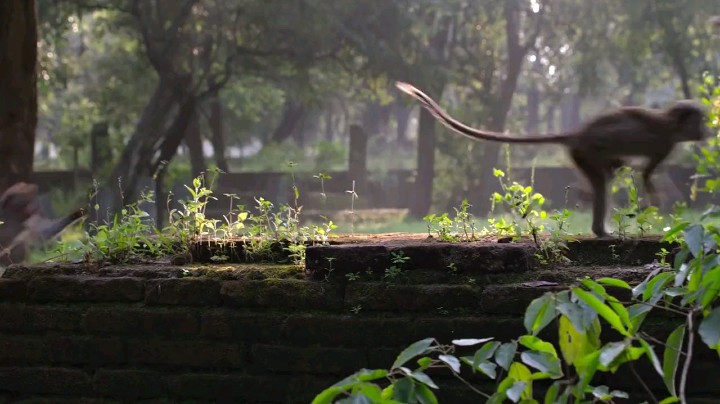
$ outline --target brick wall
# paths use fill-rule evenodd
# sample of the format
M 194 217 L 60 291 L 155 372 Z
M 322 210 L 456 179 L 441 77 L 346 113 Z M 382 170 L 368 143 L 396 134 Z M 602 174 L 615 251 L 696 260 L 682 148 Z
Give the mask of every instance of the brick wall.
M 139 267 L 89 269 L 60 266 L 39 269 L 9 268 L 0 279 L 0 402 L 189 402 L 308 403 L 316 393 L 362 367 L 388 367 L 402 348 L 419 339 L 432 336 L 448 343 L 453 338 L 494 336 L 504 341 L 522 334 L 521 314 L 527 302 L 547 289 L 525 289 L 519 294 L 515 286 L 499 292 L 500 287 L 457 285 L 395 285 L 373 282 L 334 283 L 302 280 L 298 269 L 288 268 L 276 278 L 263 278 L 262 266 L 253 271 L 196 269 L 188 271 L 157 265 L 151 269 Z M 709 360 L 696 366 L 691 385 L 696 394 L 719 394 L 717 358 L 708 355 Z M 477 397 L 457 383 L 439 373 L 442 403 L 480 402 Z M 622 376 L 607 382 L 614 387 L 637 387 Z M 351 314 L 349 308 L 363 306 L 359 314 Z M 656 378 L 649 382 L 660 389 L 662 382 Z

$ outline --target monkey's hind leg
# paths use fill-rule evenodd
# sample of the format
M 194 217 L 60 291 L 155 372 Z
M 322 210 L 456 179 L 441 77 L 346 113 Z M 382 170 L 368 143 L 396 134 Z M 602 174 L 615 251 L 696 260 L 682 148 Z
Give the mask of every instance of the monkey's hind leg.
M 575 151 L 571 151 L 571 156 L 578 169 L 582 172 L 589 182 L 592 188 L 593 198 L 592 224 L 591 228 L 593 233 L 599 238 L 609 237 L 605 225 L 605 219 L 607 207 L 607 174 L 611 172 L 613 163 L 605 164 L 601 161 L 594 161 L 586 156 L 581 152 Z
M 655 206 L 659 206 L 661 202 L 657 193 L 657 191 L 652 180 L 652 176 L 654 171 L 665 159 L 669 153 L 662 153 L 651 156 L 644 168 L 642 173 L 643 185 L 648 195 L 649 199 L 651 205 Z

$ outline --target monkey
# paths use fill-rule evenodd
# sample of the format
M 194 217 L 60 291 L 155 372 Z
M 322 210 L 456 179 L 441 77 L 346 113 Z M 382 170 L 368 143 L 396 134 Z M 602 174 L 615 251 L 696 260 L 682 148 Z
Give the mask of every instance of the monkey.
M 0 197 L 0 249 L 0 267 L 24 261 L 30 246 L 40 244 L 58 235 L 67 227 L 84 217 L 85 213 L 84 209 L 79 209 L 57 220 L 52 220 L 42 216 L 39 211 L 39 205 L 37 197 L 38 189 L 36 185 L 23 182 L 19 182 L 8 188 Z
M 597 238 L 607 238 L 608 233 L 605 227 L 607 196 L 607 184 L 617 169 L 625 165 L 629 157 L 643 157 L 647 159 L 642 171 L 642 182 L 652 201 L 656 201 L 656 190 L 651 179 L 654 170 L 667 158 L 678 143 L 703 140 L 711 136 L 710 129 L 706 124 L 707 114 L 700 105 L 690 100 L 681 100 L 665 110 L 655 110 L 638 107 L 624 107 L 597 116 L 574 130 L 558 133 L 517 136 L 474 128 L 461 123 L 446 112 L 430 97 L 412 85 L 404 82 L 396 82 L 397 88 L 420 102 L 441 123 L 452 130 L 474 140 L 485 140 L 509 143 L 536 144 L 561 144 L 567 149 L 574 164 L 591 185 L 593 206 L 591 230 Z

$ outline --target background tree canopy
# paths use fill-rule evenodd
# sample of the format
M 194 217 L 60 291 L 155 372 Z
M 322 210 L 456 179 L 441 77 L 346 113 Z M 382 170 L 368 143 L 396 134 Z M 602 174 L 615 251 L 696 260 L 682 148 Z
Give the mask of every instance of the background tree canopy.
M 437 130 L 433 119 L 394 91 L 394 80 L 408 81 L 441 98 L 450 111 L 470 124 L 497 130 L 540 132 L 571 128 L 587 117 L 617 105 L 663 106 L 676 98 L 695 98 L 704 73 L 720 73 L 720 30 L 706 19 L 720 12 L 720 3 L 712 0 L 652 0 L 591 2 L 578 0 L 514 0 L 487 2 L 460 0 L 332 0 L 37 0 L 39 33 L 39 113 L 35 169 L 91 168 L 89 133 L 106 128 L 112 153 L 93 171 L 98 180 L 111 185 L 121 180 L 126 200 L 137 196 L 142 178 L 185 180 L 213 166 L 229 172 L 286 170 L 285 160 L 293 160 L 304 170 L 331 170 L 344 167 L 349 125 L 359 122 L 369 135 L 369 170 L 381 173 L 394 168 L 416 168 L 415 189 L 411 213 L 421 218 L 434 203 L 443 206 L 465 197 L 481 198 L 492 179 L 492 167 L 505 164 L 499 145 L 473 142 Z M 567 162 L 557 148 L 518 148 L 512 149 L 512 167 L 561 165 Z M 689 161 L 684 154 L 676 155 L 677 162 Z M 433 193 L 433 184 L 445 191 Z

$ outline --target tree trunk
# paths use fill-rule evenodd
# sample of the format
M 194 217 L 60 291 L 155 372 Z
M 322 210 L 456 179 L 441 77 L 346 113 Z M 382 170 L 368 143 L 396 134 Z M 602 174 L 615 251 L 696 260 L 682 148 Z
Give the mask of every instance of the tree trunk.
M 143 176 L 150 176 L 154 174 L 149 167 L 153 153 L 157 150 L 156 144 L 162 140 L 170 114 L 175 106 L 182 101 L 178 99 L 178 89 L 187 88 L 191 77 L 168 79 L 161 78 L 150 100 L 144 110 L 136 126 L 135 131 L 125 147 L 121 156 L 114 168 L 109 179 L 110 185 L 120 180 L 123 187 L 124 200 L 133 201 L 136 197 L 137 192 L 136 188 L 138 179 Z M 120 203 L 119 199 L 116 203 Z
M 394 107 L 394 113 L 396 121 L 397 127 L 396 138 L 397 144 L 401 147 L 407 146 L 410 142 L 409 141 L 407 132 L 409 124 L 410 115 L 413 109 L 399 103 L 396 103 Z
M 216 94 L 210 98 L 209 105 L 210 110 L 209 113 L 208 122 L 211 132 L 211 142 L 213 147 L 216 164 L 218 168 L 224 172 L 229 172 L 228 162 L 226 157 L 225 142 L 223 123 L 222 107 L 218 95 Z
M 34 145 L 37 120 L 37 43 L 38 39 L 35 0 L 1 0 L 0 6 L 0 193 L 16 182 L 29 181 L 33 171 Z
M 519 4 L 517 0 L 506 0 L 504 4 L 504 10 L 507 58 L 505 74 L 496 100 L 491 106 L 492 115 L 490 121 L 489 130 L 502 132 L 505 128 L 507 118 L 517 86 L 518 80 L 528 48 L 520 43 L 520 37 Z M 492 185 L 495 181 L 493 170 L 499 163 L 499 152 L 501 144 L 496 142 L 485 142 L 483 161 L 487 162 L 487 165 L 483 165 L 479 189 L 481 197 L 487 194 L 488 198 L 480 197 L 472 202 L 478 211 L 488 211 L 490 207 L 489 197 Z
M 292 136 L 293 132 L 296 128 L 301 119 L 305 114 L 305 107 L 299 103 L 288 99 L 285 104 L 284 112 L 280 122 L 271 135 L 269 141 L 271 143 L 281 143 L 288 138 Z
M 539 115 L 540 105 L 540 96 L 538 87 L 535 83 L 531 83 L 527 93 L 527 110 L 526 133 L 530 134 L 539 132 L 539 127 L 540 119 Z
M 202 136 L 200 130 L 197 111 L 190 111 L 189 114 L 187 128 L 186 126 L 184 140 L 188 149 L 191 166 L 192 177 L 194 178 L 206 171 L 206 165 L 203 150 L 203 145 Z

